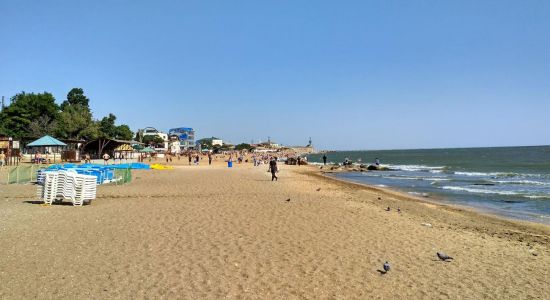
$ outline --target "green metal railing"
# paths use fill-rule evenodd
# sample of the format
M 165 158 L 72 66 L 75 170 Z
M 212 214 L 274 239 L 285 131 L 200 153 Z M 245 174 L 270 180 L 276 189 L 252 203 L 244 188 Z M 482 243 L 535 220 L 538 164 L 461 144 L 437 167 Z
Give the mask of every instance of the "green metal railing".
M 30 165 L 21 165 L 13 167 L 4 167 L 7 169 L 0 171 L 0 183 L 11 184 L 15 184 L 26 183 L 34 181 L 37 179 L 37 170 L 45 166 L 41 166 L 32 164 Z
M 41 165 L 31 165 L 8 166 L 0 167 L 0 184 L 22 184 L 37 181 L 37 171 L 40 169 L 47 168 L 47 166 Z M 130 168 L 126 169 L 114 169 L 114 178 L 113 183 L 116 185 L 120 185 L 131 182 L 132 178 L 131 169 Z

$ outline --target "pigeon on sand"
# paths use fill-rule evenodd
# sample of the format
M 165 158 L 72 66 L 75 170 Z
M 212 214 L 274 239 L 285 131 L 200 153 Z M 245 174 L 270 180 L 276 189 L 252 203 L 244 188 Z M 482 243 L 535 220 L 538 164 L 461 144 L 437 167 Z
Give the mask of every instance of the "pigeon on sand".
M 439 259 L 443 261 L 445 261 L 452 260 L 453 258 L 442 252 L 438 252 L 436 253 Z

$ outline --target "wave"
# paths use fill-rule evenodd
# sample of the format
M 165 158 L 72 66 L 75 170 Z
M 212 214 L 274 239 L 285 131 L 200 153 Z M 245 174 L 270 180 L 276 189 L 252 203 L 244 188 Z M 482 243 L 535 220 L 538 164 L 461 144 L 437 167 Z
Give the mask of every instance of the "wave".
M 527 194 L 513 191 L 501 191 L 481 189 L 471 188 L 467 187 L 447 186 L 442 186 L 441 189 L 457 191 L 463 191 L 471 193 L 486 194 L 493 194 L 509 196 L 514 196 L 527 198 L 534 199 L 550 199 L 550 194 L 538 195 Z
M 428 193 L 412 192 L 408 192 L 408 194 L 414 195 L 416 196 L 427 197 L 425 198 L 429 197 L 429 194 Z
M 525 195 L 524 197 L 532 199 L 550 199 L 550 195 Z
M 530 180 L 493 180 L 495 181 L 490 181 L 492 182 L 504 184 L 524 185 L 540 185 L 544 186 L 546 185 L 550 185 L 550 182 L 546 182 Z
M 416 165 L 395 165 L 389 164 L 387 165 L 383 165 L 393 170 L 410 171 L 422 171 L 427 172 L 440 173 L 444 171 L 448 167 L 442 166 L 436 166 Z
M 419 180 L 436 182 L 443 181 L 450 181 L 454 179 L 450 178 L 432 177 L 421 177 L 403 176 L 380 176 L 385 179 L 400 180 Z
M 466 176 L 481 177 L 504 178 L 509 178 L 513 177 L 520 178 L 545 178 L 545 175 L 541 174 L 516 173 L 510 172 L 472 172 L 456 171 L 451 173 L 458 175 Z
M 519 193 L 511 191 L 499 191 L 482 189 L 470 188 L 466 187 L 450 186 L 444 186 L 440 189 L 459 191 L 464 191 L 472 193 L 492 194 L 507 195 L 520 195 Z
M 398 176 L 384 176 L 381 178 L 389 179 L 406 180 L 422 180 L 422 178 L 420 177 L 414 177 Z

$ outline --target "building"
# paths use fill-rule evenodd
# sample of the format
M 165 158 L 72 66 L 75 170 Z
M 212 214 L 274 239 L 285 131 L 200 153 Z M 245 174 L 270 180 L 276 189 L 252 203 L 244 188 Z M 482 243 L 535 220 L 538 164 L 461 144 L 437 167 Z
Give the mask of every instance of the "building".
M 209 147 L 219 146 L 219 147 L 223 146 L 223 140 L 219 138 L 213 137 L 209 138 L 204 138 L 197 141 L 197 143 Z
M 169 147 L 169 143 L 168 134 L 165 133 L 158 130 L 153 127 L 147 127 L 138 131 L 140 132 L 142 138 L 146 136 L 157 136 L 161 138 L 164 142 L 164 144 L 163 148 L 154 148 L 157 150 L 166 151 Z
M 310 137 L 309 142 L 306 146 L 293 146 L 287 147 L 292 150 L 296 153 L 300 155 L 310 154 L 315 153 L 315 150 L 313 146 L 311 138 Z
M 193 128 L 183 127 L 179 127 L 181 128 L 174 128 L 170 129 L 168 134 L 172 138 L 170 139 L 177 138 L 179 141 L 180 150 L 182 150 L 195 149 L 195 132 Z

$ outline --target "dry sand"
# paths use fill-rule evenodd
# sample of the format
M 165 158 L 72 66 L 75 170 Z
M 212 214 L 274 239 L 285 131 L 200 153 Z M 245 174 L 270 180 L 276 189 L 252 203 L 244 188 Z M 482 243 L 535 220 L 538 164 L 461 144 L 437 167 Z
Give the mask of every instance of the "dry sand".
M 125 186 L 99 186 L 97 199 L 90 205 L 78 208 L 67 205 L 42 206 L 28 201 L 34 199 L 34 185 L 0 185 L 0 299 L 114 299 L 371 299 L 550 299 L 550 230 L 548 226 L 508 221 L 453 207 L 430 204 L 392 192 L 326 179 L 313 167 L 282 166 L 279 182 L 271 182 L 266 166 L 237 165 L 229 170 L 219 160 L 215 166 L 185 166 L 183 159 L 174 171 L 133 171 L 134 180 Z M 437 260 L 435 251 L 443 251 L 454 257 L 454 261 L 445 263 Z M 378 272 L 385 260 L 390 262 L 392 270 L 384 276 Z M 383 211 L 386 206 L 392 206 L 392 212 Z M 398 206 L 403 210 L 400 214 L 394 210 Z M 431 228 L 420 223 L 432 223 Z

